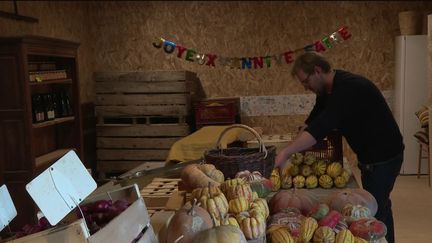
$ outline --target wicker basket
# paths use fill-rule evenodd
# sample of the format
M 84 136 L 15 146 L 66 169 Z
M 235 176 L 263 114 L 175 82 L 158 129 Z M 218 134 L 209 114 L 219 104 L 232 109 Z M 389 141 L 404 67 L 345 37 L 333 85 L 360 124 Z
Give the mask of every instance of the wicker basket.
M 270 178 L 274 166 L 275 160 L 276 150 L 275 146 L 271 146 L 265 147 L 259 134 L 253 129 L 247 126 L 240 124 L 235 124 L 225 129 L 221 134 L 216 143 L 216 148 L 205 152 L 204 157 L 205 162 L 212 164 L 219 170 L 223 172 L 225 178 L 234 178 L 237 172 L 245 170 L 254 171 L 259 171 L 265 178 Z M 225 133 L 233 128 L 243 128 L 249 131 L 255 135 L 259 142 L 259 148 L 244 148 L 234 147 L 225 149 L 221 149 L 220 142 Z

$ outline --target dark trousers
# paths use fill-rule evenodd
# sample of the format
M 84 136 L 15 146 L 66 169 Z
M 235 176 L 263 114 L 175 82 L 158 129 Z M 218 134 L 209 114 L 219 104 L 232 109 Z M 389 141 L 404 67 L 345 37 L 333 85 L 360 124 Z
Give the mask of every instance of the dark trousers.
M 394 234 L 394 227 L 390 196 L 390 195 L 397 177 L 399 174 L 403 160 L 403 153 L 387 161 L 374 164 L 358 164 L 361 171 L 361 176 L 363 188 L 372 194 L 378 202 L 378 210 L 375 218 L 385 223 L 387 230 L 386 240 L 390 243 L 395 243 Z

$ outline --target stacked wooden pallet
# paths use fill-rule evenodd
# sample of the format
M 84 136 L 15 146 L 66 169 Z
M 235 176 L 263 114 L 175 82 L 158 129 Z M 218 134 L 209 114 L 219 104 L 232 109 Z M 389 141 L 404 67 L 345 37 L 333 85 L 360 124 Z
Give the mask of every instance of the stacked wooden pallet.
M 145 202 L 147 209 L 152 213 L 159 211 L 170 211 L 177 210 L 185 204 L 186 200 L 186 192 L 178 190 L 178 182 L 182 179 L 174 178 L 154 178 L 152 182 L 145 187 L 141 189 L 141 195 Z
M 153 71 L 151 72 L 100 72 L 95 74 L 96 84 L 96 115 L 98 120 L 97 129 L 97 168 L 101 176 L 114 173 L 119 174 L 134 168 L 145 162 L 157 163 L 162 167 L 172 144 L 190 133 L 190 126 L 187 122 L 192 113 L 191 103 L 204 97 L 204 93 L 196 74 L 185 71 Z

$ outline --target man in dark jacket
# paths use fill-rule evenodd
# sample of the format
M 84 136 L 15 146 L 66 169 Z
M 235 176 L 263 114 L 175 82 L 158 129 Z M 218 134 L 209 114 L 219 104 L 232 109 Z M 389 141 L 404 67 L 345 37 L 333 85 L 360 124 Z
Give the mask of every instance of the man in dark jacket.
M 378 205 L 378 211 L 375 217 L 385 223 L 388 231 L 386 238 L 389 243 L 394 242 L 394 234 L 390 195 L 402 165 L 404 145 L 401 133 L 395 120 L 383 96 L 377 87 L 369 80 L 361 76 L 340 70 L 334 70 L 326 59 L 317 53 L 310 52 L 297 57 L 292 70 L 292 75 L 298 78 L 302 85 L 316 94 L 316 103 L 307 120 L 305 127 L 294 141 L 280 152 L 276 158 L 276 166 L 283 168 L 287 160 L 292 154 L 309 148 L 335 129 L 340 131 L 358 157 L 358 164 L 361 171 L 363 188 L 368 191 L 376 198 Z

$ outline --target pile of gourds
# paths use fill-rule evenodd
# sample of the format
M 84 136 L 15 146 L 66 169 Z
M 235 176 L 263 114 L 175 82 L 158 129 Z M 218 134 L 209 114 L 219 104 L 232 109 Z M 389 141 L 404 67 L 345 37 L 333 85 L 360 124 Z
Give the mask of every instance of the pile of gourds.
M 243 242 L 264 237 L 266 233 L 266 221 L 269 215 L 269 210 L 267 202 L 265 198 L 271 191 L 271 181 L 261 176 L 260 172 L 253 172 L 245 171 L 237 173 L 236 178 L 225 180 L 221 180 L 219 171 L 211 165 L 204 164 L 202 165 L 194 165 L 188 166 L 183 169 L 181 177 L 183 182 L 191 189 L 191 200 L 180 210 L 173 217 L 168 226 L 169 235 L 167 239 L 167 243 L 178 242 Z
M 271 214 L 269 218 L 267 231 L 268 237 L 273 243 L 286 242 L 304 242 L 347 243 L 370 242 L 383 238 L 386 234 L 386 226 L 380 221 L 373 218 L 377 210 L 377 205 L 376 201 L 371 194 L 361 189 L 345 189 L 331 194 L 323 201 L 319 201 L 308 189 L 295 189 L 288 190 L 283 190 L 274 195 L 269 203 Z
M 293 187 L 298 188 L 306 188 L 311 189 L 319 186 L 323 188 L 331 188 L 334 186 L 338 188 L 345 188 L 350 179 L 351 175 L 347 170 L 343 168 L 341 162 L 327 162 L 323 160 L 318 160 L 314 154 L 310 152 L 306 152 L 304 155 L 301 153 L 296 153 L 291 156 L 289 165 L 280 173 L 278 169 L 272 170 L 271 180 L 273 183 L 273 191 L 277 191 L 281 188 L 288 189 Z

